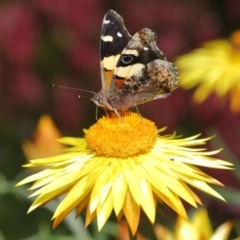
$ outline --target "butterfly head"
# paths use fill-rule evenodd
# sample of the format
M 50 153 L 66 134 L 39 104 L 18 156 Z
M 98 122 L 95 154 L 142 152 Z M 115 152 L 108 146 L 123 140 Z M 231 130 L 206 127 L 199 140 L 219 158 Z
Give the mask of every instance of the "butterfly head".
M 106 93 L 106 92 L 103 91 L 105 90 L 101 90 L 101 91 L 95 94 L 91 100 L 98 106 L 111 111 L 115 111 L 115 110 L 111 105 L 108 100 Z

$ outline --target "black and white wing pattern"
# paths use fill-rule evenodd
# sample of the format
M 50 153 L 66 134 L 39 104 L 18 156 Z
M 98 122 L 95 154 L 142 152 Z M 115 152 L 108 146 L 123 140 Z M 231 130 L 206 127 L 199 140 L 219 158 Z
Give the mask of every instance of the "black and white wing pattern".
M 140 104 L 160 98 L 166 98 L 172 91 L 178 87 L 178 71 L 174 64 L 167 61 L 165 56 L 156 44 L 157 36 L 152 30 L 145 28 L 139 31 L 131 37 L 124 25 L 122 17 L 112 10 L 111 10 L 104 16 L 102 31 L 100 52 L 101 50 L 101 67 L 102 89 L 99 93 L 95 94 L 92 100 L 99 106 L 103 107 L 104 109 L 117 112 L 118 110 L 123 111 Z
M 103 20 L 101 36 L 100 43 L 100 51 L 101 61 L 100 65 L 101 69 L 102 89 L 107 89 L 110 87 L 112 76 L 120 55 L 127 44 L 131 38 L 131 36 L 128 32 L 124 25 L 122 17 L 113 10 L 110 10 L 105 16 Z

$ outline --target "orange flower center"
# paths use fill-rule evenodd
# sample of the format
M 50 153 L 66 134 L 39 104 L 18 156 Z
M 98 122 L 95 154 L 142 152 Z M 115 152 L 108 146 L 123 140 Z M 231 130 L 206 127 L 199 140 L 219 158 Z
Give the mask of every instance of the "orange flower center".
M 130 112 L 125 112 L 121 114 L 123 122 L 115 115 L 110 116 L 101 118 L 97 123 L 90 127 L 86 134 L 86 139 L 89 149 L 97 153 L 97 155 L 101 155 L 115 157 L 126 157 L 145 153 L 151 150 L 157 139 L 158 132 L 156 127 L 154 123 L 142 117 L 138 114 Z

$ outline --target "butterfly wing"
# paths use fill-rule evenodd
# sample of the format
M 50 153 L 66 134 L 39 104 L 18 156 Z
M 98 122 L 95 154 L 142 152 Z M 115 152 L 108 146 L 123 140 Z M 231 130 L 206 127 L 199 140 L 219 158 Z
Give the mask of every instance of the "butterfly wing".
M 125 110 L 137 105 L 157 99 L 161 98 L 165 98 L 170 95 L 171 92 L 178 87 L 178 73 L 177 69 L 173 63 L 159 59 L 157 59 L 152 61 L 139 70 L 132 76 L 123 82 L 119 87 L 117 91 L 117 95 L 116 102 L 112 102 L 115 108 Z
M 124 81 L 132 76 L 138 71 L 143 68 L 147 64 L 156 59 L 166 60 L 165 56 L 159 49 L 156 43 L 157 36 L 151 29 L 145 28 L 136 33 L 131 39 L 123 50 L 120 56 L 115 69 L 114 74 L 114 80 L 112 84 L 118 89 Z
M 159 49 L 156 43 L 157 36 L 154 32 L 147 28 L 144 28 L 133 36 L 122 52 L 116 66 L 111 84 L 112 91 L 109 98 L 112 106 L 117 109 L 124 110 L 145 102 L 151 101 L 158 98 L 163 98 L 168 96 L 170 92 L 177 88 L 178 82 L 178 72 L 176 68 L 172 63 L 167 61 L 163 53 Z
M 129 34 L 124 25 L 122 17 L 112 10 L 110 10 L 105 16 L 103 22 L 100 47 L 101 55 L 101 66 L 102 90 L 94 95 L 92 99 L 96 105 L 97 105 L 111 111 L 126 110 L 139 104 L 169 95 L 170 92 L 177 87 L 178 76 L 178 72 L 176 68 L 172 63 L 168 62 L 163 54 L 158 48 L 156 43 L 157 35 L 149 29 L 145 28 L 138 32 L 132 37 Z
M 100 51 L 101 61 L 100 66 L 101 70 L 102 88 L 104 90 L 109 90 L 114 70 L 118 61 L 120 55 L 123 49 L 124 49 L 131 38 L 131 36 L 128 32 L 124 25 L 122 17 L 114 11 L 110 10 L 105 16 L 103 20 L 101 36 L 100 43 Z

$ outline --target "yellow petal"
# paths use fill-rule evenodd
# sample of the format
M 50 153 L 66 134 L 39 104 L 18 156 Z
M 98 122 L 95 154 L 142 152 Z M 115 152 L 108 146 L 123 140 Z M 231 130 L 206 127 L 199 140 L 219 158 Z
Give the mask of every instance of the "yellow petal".
M 165 227 L 159 224 L 156 224 L 154 227 L 154 232 L 157 240 L 174 240 L 174 236 L 170 230 L 169 230 Z
M 98 229 L 100 231 L 108 219 L 113 209 L 112 195 L 109 193 L 108 193 L 102 204 L 98 206 L 96 213 L 97 213 L 97 217 Z
M 127 192 L 123 208 L 123 211 L 130 228 L 133 235 L 135 235 L 139 223 L 140 215 L 140 207 L 134 200 L 130 192 Z
M 206 209 L 202 208 L 195 212 L 194 216 L 193 214 L 192 223 L 193 225 L 201 235 L 201 238 L 206 239 L 210 239 L 210 238 L 212 235 L 212 227 L 207 213 Z
M 114 210 L 117 216 L 118 216 L 122 209 L 124 203 L 127 190 L 127 183 L 121 168 L 120 162 L 117 160 L 111 164 L 112 178 L 112 192 L 113 204 Z
M 97 166 L 99 167 L 98 172 L 99 170 L 99 174 L 98 177 L 94 176 L 92 177 L 95 179 L 94 184 L 91 195 L 90 200 L 90 211 L 91 213 L 95 211 L 100 203 L 100 206 L 110 190 L 111 184 L 110 180 L 109 167 L 106 166 L 108 165 L 105 165 L 107 161 L 101 166 Z M 106 195 L 105 193 L 106 191 Z
M 201 240 L 200 235 L 196 229 L 195 229 L 193 225 L 180 217 L 178 217 L 176 225 L 175 234 L 175 240 L 183 240 L 187 239 L 196 240 Z
M 214 233 L 210 239 L 211 240 L 228 240 L 229 238 L 230 232 L 232 228 L 232 223 L 233 222 L 230 221 L 226 222 L 217 228 Z

